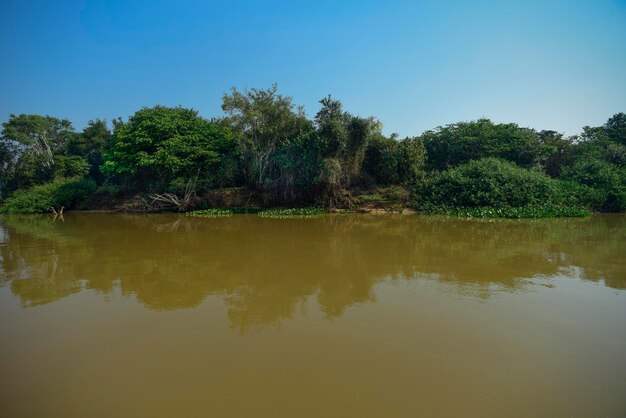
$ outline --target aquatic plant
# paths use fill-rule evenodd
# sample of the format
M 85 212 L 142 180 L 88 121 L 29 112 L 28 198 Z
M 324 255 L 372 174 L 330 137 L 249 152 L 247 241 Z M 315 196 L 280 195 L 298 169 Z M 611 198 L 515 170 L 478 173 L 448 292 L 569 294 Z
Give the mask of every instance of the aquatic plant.
M 585 208 L 573 206 L 548 206 L 526 207 L 475 207 L 471 208 L 436 206 L 425 208 L 425 213 L 442 214 L 459 217 L 482 218 L 510 218 L 514 219 L 529 218 L 571 217 L 582 217 L 589 216 L 590 212 Z
M 274 209 L 263 210 L 257 214 L 262 217 L 278 218 L 299 217 L 309 217 L 318 216 L 324 213 L 324 211 L 322 208 L 312 207 L 307 207 L 303 208 Z
M 241 207 L 236 207 L 232 208 L 212 208 L 192 211 L 185 213 L 189 216 L 204 217 L 215 217 L 230 216 L 236 214 L 251 214 L 259 212 L 259 209 L 255 208 Z

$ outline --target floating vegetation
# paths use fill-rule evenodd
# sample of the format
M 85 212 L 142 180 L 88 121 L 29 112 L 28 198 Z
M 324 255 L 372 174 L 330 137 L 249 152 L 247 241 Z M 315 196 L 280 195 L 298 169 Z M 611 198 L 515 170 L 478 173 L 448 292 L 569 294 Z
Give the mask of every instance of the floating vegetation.
M 220 217 L 231 216 L 235 214 L 245 214 L 256 213 L 260 210 L 256 208 L 238 207 L 233 208 L 212 208 L 187 212 L 187 216 L 204 217 Z
M 318 216 L 324 213 L 324 211 L 322 208 L 312 207 L 307 207 L 305 208 L 300 208 L 278 209 L 270 209 L 261 211 L 257 214 L 262 217 L 281 218 L 304 217 L 309 217 Z
M 510 218 L 514 219 L 529 218 L 571 217 L 585 217 L 590 215 L 589 211 L 581 207 L 563 206 L 544 206 L 540 207 L 485 207 L 463 208 L 437 207 L 431 207 L 425 212 L 443 214 L 452 216 L 478 218 Z

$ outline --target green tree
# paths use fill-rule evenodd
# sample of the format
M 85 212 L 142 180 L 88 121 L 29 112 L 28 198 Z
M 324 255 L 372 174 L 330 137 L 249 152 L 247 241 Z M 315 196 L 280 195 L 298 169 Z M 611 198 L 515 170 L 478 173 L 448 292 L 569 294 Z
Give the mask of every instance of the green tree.
M 281 148 L 294 144 L 303 133 L 311 130 L 311 125 L 305 116 L 303 108 L 294 105 L 291 97 L 284 96 L 278 93 L 276 83 L 268 89 L 253 89 L 240 92 L 234 87 L 229 94 L 224 94 L 222 108 L 228 116 L 227 120 L 233 128 L 244 163 L 245 171 L 245 177 L 250 185 L 257 188 L 262 188 L 267 185 L 276 182 L 282 170 L 278 163 Z
M 609 139 L 622 145 L 626 145 L 626 113 L 617 113 L 610 118 L 606 123 L 604 127 L 605 132 Z
M 112 134 L 107 125 L 106 121 L 99 119 L 90 120 L 82 132 L 74 135 L 70 140 L 66 151 L 70 155 L 80 156 L 84 158 L 88 165 L 88 175 L 100 184 L 104 181 L 104 176 L 99 167 L 104 163 L 104 153 L 112 144 Z
M 26 147 L 26 152 L 40 156 L 44 156 L 42 160 L 45 165 L 50 166 L 54 165 L 54 155 L 62 153 L 74 132 L 70 121 L 65 119 L 60 119 L 49 116 L 32 115 L 22 114 L 18 116 L 11 114 L 9 121 L 3 123 L 3 128 L 2 135 L 4 140 L 16 141 Z
M 74 133 L 71 123 L 67 120 L 46 116 L 22 114 L 18 116 L 11 114 L 9 120 L 2 124 L 3 128 L 0 140 L 0 147 L 2 154 L 2 170 L 3 196 L 16 189 L 44 183 L 55 178 L 55 163 L 58 156 L 64 153 L 68 142 Z
M 480 119 L 476 121 L 458 123 L 440 127 L 433 131 L 426 131 L 421 137 L 427 150 L 429 166 L 434 169 L 438 170 L 486 157 L 495 157 L 513 162 L 522 167 L 531 167 L 540 165 L 549 154 L 551 148 L 542 143 L 537 132 L 532 129 L 520 127 L 516 124 L 495 124 L 488 119 Z
M 81 133 L 73 135 L 69 140 L 67 147 L 67 154 L 85 156 L 95 151 L 102 152 L 111 145 L 112 135 L 105 120 L 96 119 L 94 120 L 90 120 Z
M 334 187 L 348 187 L 353 180 L 360 174 L 367 148 L 371 140 L 380 133 L 382 125 L 372 117 L 366 118 L 354 116 L 344 111 L 341 102 L 332 98 L 330 95 L 320 101 L 322 106 L 316 115 L 315 122 L 317 129 L 317 138 L 319 145 L 319 156 L 326 161 L 321 163 L 323 177 L 328 185 Z
M 212 178 L 220 173 L 220 164 L 225 154 L 230 153 L 233 145 L 232 135 L 228 129 L 200 117 L 195 110 L 178 107 L 156 106 L 152 108 L 144 108 L 136 112 L 126 123 L 116 122 L 112 145 L 105 153 L 105 161 L 101 170 L 110 175 L 118 175 L 130 181 L 136 185 L 164 189 L 174 180 L 178 178 L 190 179 L 198 177 L 202 179 Z
M 565 138 L 563 134 L 550 130 L 543 130 L 538 133 L 540 142 L 548 147 L 548 155 L 545 160 L 544 165 L 546 173 L 552 177 L 558 177 L 564 167 L 570 165 L 573 159 L 573 140 L 570 138 Z
M 408 137 L 402 140 L 397 140 L 395 134 L 388 138 L 382 135 L 375 135 L 368 146 L 363 166 L 363 170 L 376 181 L 379 185 L 402 184 L 406 184 L 414 182 L 422 176 L 426 158 L 426 152 L 420 137 Z

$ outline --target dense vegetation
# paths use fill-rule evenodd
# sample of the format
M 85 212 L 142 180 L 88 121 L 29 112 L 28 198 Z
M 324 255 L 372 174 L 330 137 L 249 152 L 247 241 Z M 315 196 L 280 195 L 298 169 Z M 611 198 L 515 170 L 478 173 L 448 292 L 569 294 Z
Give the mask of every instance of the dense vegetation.
M 290 98 L 280 94 L 275 85 L 268 89 L 234 90 L 223 96 L 224 117 L 208 120 L 189 108 L 158 106 L 140 109 L 126 121 L 114 119 L 111 131 L 105 121 L 96 118 L 78 133 L 68 120 L 38 115 L 12 115 L 3 125 L 0 141 L 0 212 L 27 213 L 106 206 L 113 202 L 127 209 L 195 211 L 195 215 L 218 216 L 236 213 L 244 209 L 211 211 L 208 194 L 224 188 L 240 188 L 250 194 L 246 202 L 265 206 L 334 207 L 350 208 L 375 199 L 384 190 L 392 190 L 396 196 L 409 196 L 408 203 L 419 210 L 468 216 L 531 217 L 552 216 L 580 216 L 592 211 L 626 211 L 626 114 L 618 113 L 600 127 L 584 127 L 582 134 L 569 137 L 554 131 L 538 131 L 511 123 L 498 124 L 486 119 L 452 124 L 403 139 L 383 135 L 381 122 L 372 117 L 365 118 L 347 113 L 340 102 L 329 96 L 320 100 L 321 108 L 311 120 Z M 320 210 L 304 209 L 299 212 L 266 212 L 267 216 L 307 215 Z

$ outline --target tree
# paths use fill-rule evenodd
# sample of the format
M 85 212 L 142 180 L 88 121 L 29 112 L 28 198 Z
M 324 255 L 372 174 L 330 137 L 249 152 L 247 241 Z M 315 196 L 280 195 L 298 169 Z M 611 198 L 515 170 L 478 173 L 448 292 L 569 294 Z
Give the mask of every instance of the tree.
M 74 133 L 71 123 L 67 120 L 47 116 L 22 114 L 18 116 L 11 114 L 9 120 L 3 124 L 2 136 L 0 138 L 0 148 L 2 156 L 2 172 L 3 194 L 7 194 L 16 189 L 44 183 L 56 177 L 55 172 L 57 168 L 55 163 L 58 156 L 63 153 L 69 140 Z
M 402 140 L 397 140 L 395 134 L 388 138 L 382 135 L 375 135 L 367 148 L 363 169 L 371 177 L 380 185 L 401 184 L 407 184 L 413 182 L 422 175 L 426 159 L 426 152 L 420 137 L 408 137 Z
M 366 151 L 371 139 L 380 133 L 382 125 L 372 117 L 364 118 L 352 115 L 344 111 L 341 102 L 332 98 L 330 95 L 320 101 L 322 106 L 316 115 L 315 122 L 319 144 L 320 155 L 321 159 L 332 160 L 322 164 L 326 171 L 332 168 L 333 173 L 328 172 L 325 177 L 334 179 L 339 183 L 332 186 L 347 187 L 360 174 Z
M 203 178 L 219 175 L 220 163 L 224 155 L 232 151 L 233 139 L 229 129 L 201 118 L 195 110 L 178 107 L 156 106 L 152 108 L 144 108 L 138 111 L 125 123 L 115 122 L 112 146 L 105 153 L 105 161 L 102 167 L 103 171 L 110 175 L 120 175 L 136 185 L 164 189 L 176 178 L 191 179 L 198 177 Z
M 69 140 L 67 147 L 67 154 L 85 156 L 93 152 L 101 152 L 111 145 L 112 135 L 105 120 L 96 119 L 94 120 L 90 120 L 81 133 L 73 135 Z
M 228 114 L 228 121 L 233 128 L 244 162 L 247 180 L 250 185 L 257 188 L 261 188 L 277 180 L 281 170 L 276 164 L 280 149 L 290 143 L 295 142 L 300 135 L 310 129 L 310 122 L 306 119 L 303 107 L 295 107 L 291 97 L 284 96 L 278 93 L 276 83 L 268 89 L 253 89 L 240 92 L 234 87 L 229 94 L 224 94 L 222 108 Z
M 476 121 L 458 123 L 440 127 L 433 131 L 427 131 L 421 137 L 428 153 L 428 160 L 431 168 L 439 170 L 474 160 L 487 157 L 495 157 L 513 162 L 523 167 L 531 167 L 540 165 L 549 154 L 550 148 L 541 142 L 538 133 L 532 129 L 520 127 L 516 124 L 495 124 L 488 119 L 480 119 Z
M 99 183 L 104 182 L 104 176 L 99 167 L 104 163 L 104 153 L 112 144 L 112 134 L 107 125 L 106 121 L 99 119 L 89 121 L 83 131 L 72 136 L 67 147 L 67 154 L 74 156 L 80 156 L 84 158 L 88 165 L 88 175 Z
M 573 155 L 573 139 L 569 138 L 565 138 L 563 134 L 550 130 L 543 130 L 538 133 L 540 142 L 548 147 L 549 147 L 548 155 L 544 163 L 545 172 L 552 177 L 558 177 L 564 167 L 572 163 Z
M 70 139 L 74 132 L 70 121 L 65 119 L 59 119 L 49 116 L 32 115 L 22 114 L 18 116 L 11 114 L 8 122 L 3 123 L 3 128 L 2 135 L 5 140 L 11 140 L 19 143 L 26 147 L 26 152 L 34 154 L 39 156 L 43 156 L 42 162 L 49 167 L 54 164 L 54 155 L 62 152 Z
M 622 145 L 626 145 L 626 113 L 617 113 L 610 118 L 606 123 L 604 127 L 605 132 L 609 139 Z

